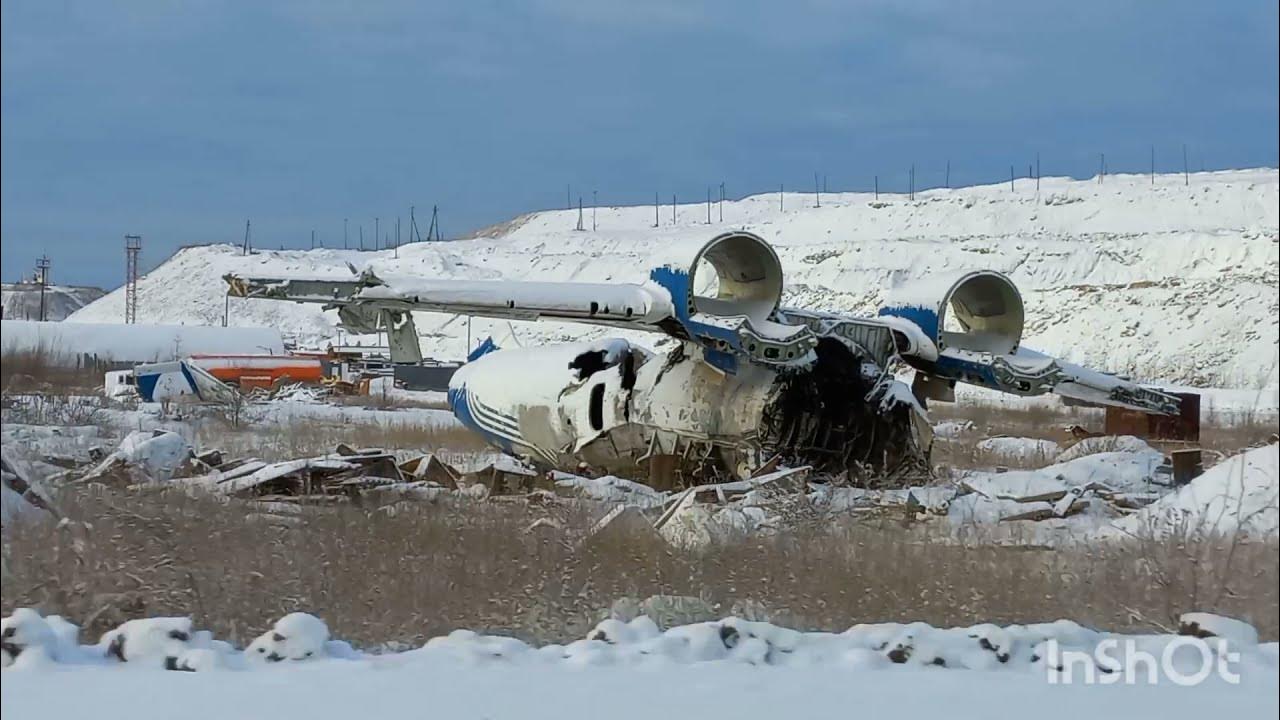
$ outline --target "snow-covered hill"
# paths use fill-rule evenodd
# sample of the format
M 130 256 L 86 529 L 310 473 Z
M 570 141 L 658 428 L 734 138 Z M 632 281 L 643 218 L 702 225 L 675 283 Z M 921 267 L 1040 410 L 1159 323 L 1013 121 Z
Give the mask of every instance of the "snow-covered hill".
M 654 207 L 599 208 L 594 231 L 576 231 L 577 209 L 531 213 L 464 240 L 404 246 L 397 251 L 263 251 L 244 257 L 231 245 L 186 248 L 140 280 L 139 315 L 145 322 L 221 324 L 224 308 L 223 274 L 348 276 L 347 263 L 385 273 L 407 273 L 440 278 L 493 278 L 616 282 L 644 280 L 650 267 L 690 256 L 699 244 L 725 229 L 746 228 L 774 243 L 785 266 L 788 304 L 831 310 L 873 313 L 888 288 L 943 270 L 993 268 L 1010 274 L 1023 291 L 1027 306 L 1026 344 L 1070 359 L 1143 379 L 1222 387 L 1274 387 L 1280 384 L 1277 363 L 1280 268 L 1278 221 L 1280 174 L 1275 168 L 1193 174 L 1186 186 L 1182 175 L 1107 176 L 1104 183 L 1045 177 L 1037 194 L 1034 181 L 917 193 L 914 202 L 903 195 L 852 193 L 824 195 L 818 208 L 813 194 L 760 195 L 724 203 L 722 223 L 716 207 L 709 225 L 705 204 L 680 205 L 674 224 L 670 205 L 662 207 L 656 228 Z M 319 343 L 336 336 L 334 313 L 271 301 L 232 299 L 230 324 L 273 326 L 302 343 Z M 491 333 L 501 346 L 595 336 L 606 331 L 560 324 L 498 323 L 476 320 L 472 329 L 473 343 Z M 417 319 L 425 353 L 447 359 L 464 355 L 467 320 L 424 313 Z M 123 290 L 117 290 L 73 315 L 76 321 L 114 322 L 123 316 Z
M 45 319 L 49 321 L 59 321 L 94 301 L 104 296 L 105 291 L 97 287 L 81 286 L 50 285 L 45 288 Z M 0 303 L 4 319 L 40 320 L 40 286 L 35 283 L 4 283 L 0 288 Z

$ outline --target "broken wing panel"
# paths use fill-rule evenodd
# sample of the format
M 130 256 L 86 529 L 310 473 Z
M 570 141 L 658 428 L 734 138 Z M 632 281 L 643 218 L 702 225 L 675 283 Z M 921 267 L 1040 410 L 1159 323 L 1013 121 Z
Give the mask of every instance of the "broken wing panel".
M 1052 392 L 1068 398 L 1095 404 L 1123 407 L 1149 413 L 1179 414 L 1180 401 L 1177 397 L 1115 376 L 1056 359 L 1026 348 L 1018 348 L 1014 353 L 1002 354 L 968 351 L 956 347 L 942 350 L 936 363 L 925 363 L 908 358 L 908 363 L 929 375 L 981 386 L 1017 395 L 1036 395 Z

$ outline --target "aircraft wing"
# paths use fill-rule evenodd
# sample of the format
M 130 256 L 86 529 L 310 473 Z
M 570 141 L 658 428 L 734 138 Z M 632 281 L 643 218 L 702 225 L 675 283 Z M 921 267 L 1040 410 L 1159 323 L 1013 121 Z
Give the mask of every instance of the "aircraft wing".
M 1052 392 L 1074 400 L 1164 414 L 1178 414 L 1179 398 L 1118 377 L 1052 358 L 1021 346 L 1024 316 L 1021 294 L 1007 276 L 988 270 L 932 277 L 923 282 L 891 290 L 877 317 L 779 307 L 783 289 L 781 264 L 769 243 L 750 233 L 738 231 L 721 234 L 701 247 L 689 265 L 655 267 L 644 283 L 621 283 L 461 280 L 373 274 L 369 269 L 347 278 L 273 278 L 226 276 L 230 295 L 319 304 L 337 309 L 341 323 L 353 332 L 387 331 L 395 363 L 421 360 L 411 311 L 441 312 L 514 320 L 554 320 L 586 323 L 662 333 L 702 346 L 704 360 L 725 372 L 734 373 L 743 361 L 785 370 L 811 366 L 820 339 L 831 338 L 859 348 L 883 370 L 897 356 L 917 370 L 917 392 L 944 400 L 958 381 L 1024 396 Z M 699 266 L 715 274 L 714 290 L 697 293 Z
M 337 309 L 343 325 L 354 332 L 394 330 L 407 346 L 413 325 L 411 311 L 439 312 L 514 320 L 549 320 L 579 322 L 662 333 L 702 346 L 705 360 L 725 372 L 736 372 L 740 360 L 772 366 L 800 366 L 812 361 L 817 340 L 808 327 L 776 321 L 775 314 L 782 290 L 781 266 L 770 245 L 751 233 L 731 232 L 718 236 L 700 248 L 688 268 L 669 265 L 653 269 L 645 283 L 618 283 L 463 280 L 375 274 L 368 270 L 343 279 L 224 276 L 232 296 L 314 303 Z M 715 294 L 702 295 L 693 291 L 700 261 L 716 273 Z M 397 357 L 393 338 L 393 360 Z
M 1007 277 L 994 271 L 975 271 L 937 277 L 891 294 L 876 319 L 891 322 L 910 340 L 898 339 L 900 357 L 923 375 L 917 375 L 917 388 L 945 396 L 956 381 L 1019 395 L 1036 395 L 1050 392 L 1085 403 L 1123 407 L 1149 413 L 1178 415 L 1181 401 L 1177 396 L 1107 373 L 1060 360 L 1020 345 L 1025 314 L 1020 293 Z
M 226 276 L 230 296 L 272 299 L 321 304 L 327 308 L 362 308 L 373 310 L 440 312 L 516 320 L 550 319 L 622 326 L 654 330 L 661 321 L 673 316 L 670 299 L 644 285 L 625 284 L 487 281 L 431 279 L 403 276 L 378 276 L 366 270 L 354 279 L 270 278 Z

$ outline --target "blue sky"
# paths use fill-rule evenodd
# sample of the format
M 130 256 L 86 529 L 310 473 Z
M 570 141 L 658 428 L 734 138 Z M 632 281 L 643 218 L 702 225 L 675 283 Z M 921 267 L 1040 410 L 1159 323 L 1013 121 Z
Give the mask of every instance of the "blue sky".
M 722 180 L 733 197 L 779 187 L 812 188 L 814 171 L 824 174 L 831 190 L 902 186 L 914 161 L 920 186 L 938 184 L 950 159 L 953 185 L 997 181 L 1041 153 L 1043 174 L 1093 175 L 1102 151 L 1111 170 L 1146 170 L 1154 143 L 1158 168 L 1180 172 L 1185 142 L 1194 167 L 1275 166 L 1278 155 L 1277 5 L 1276 0 L 1003 2 L 953 0 L 721 1 L 330 2 L 323 0 L 220 2 L 2 1 L 2 213 L 0 223 L 4 280 L 13 280 L 47 251 L 58 281 L 116 286 L 123 280 L 122 235 L 144 235 L 144 267 L 156 264 L 181 244 L 240 240 L 249 217 L 257 246 L 307 247 L 312 228 L 325 244 L 341 243 L 343 217 L 371 237 L 375 215 L 385 231 L 414 204 L 421 213 L 438 203 L 447 237 L 530 210 L 564 205 L 566 184 L 605 203 L 650 203 L 655 192 L 696 200 Z

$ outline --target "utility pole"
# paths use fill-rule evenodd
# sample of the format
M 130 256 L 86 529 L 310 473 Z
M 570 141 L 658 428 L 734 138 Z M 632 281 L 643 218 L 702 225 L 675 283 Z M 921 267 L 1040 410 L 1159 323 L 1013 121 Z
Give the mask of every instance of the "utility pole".
M 584 231 L 583 216 L 583 209 L 582 198 L 583 197 L 579 196 L 578 203 L 578 216 L 577 223 L 575 229 L 577 231 Z
M 1150 171 L 1151 185 L 1154 186 L 1155 184 L 1155 156 L 1154 145 L 1151 145 L 1150 154 Z
M 909 177 L 909 199 L 914 202 L 915 182 L 915 168 L 914 163 L 910 166 Z
M 381 237 L 380 230 L 380 218 L 375 217 L 374 248 L 375 252 L 378 248 L 379 238 Z
M 945 180 L 944 184 L 947 189 L 950 189 L 950 163 L 949 158 L 946 162 L 945 176 Z
M 348 219 L 344 218 L 343 246 L 344 249 L 348 249 Z
M 310 247 L 313 251 L 316 246 L 316 234 L 314 229 L 311 230 L 311 235 Z
M 712 224 L 711 215 L 711 190 L 710 186 L 707 186 L 706 195 L 706 200 L 707 222 L 708 225 Z
M 401 220 L 400 216 L 397 216 L 396 221 L 394 257 L 398 258 L 398 249 L 401 243 Z
M 141 245 L 141 235 L 125 235 L 126 261 L 125 324 L 135 324 L 137 317 L 137 294 L 138 264 Z
M 44 322 L 47 316 L 46 311 L 46 293 L 51 263 L 45 254 L 36 260 L 36 272 L 40 288 L 38 321 Z
M 874 186 L 875 200 L 879 201 L 878 200 L 878 175 L 874 175 Z
M 1099 184 L 1102 184 L 1104 181 L 1106 173 L 1105 153 L 1100 153 L 1100 159 Z
M 784 189 L 784 184 L 780 183 L 779 197 L 780 209 L 781 212 L 784 208 L 784 201 L 783 197 Z
M 677 199 L 676 194 L 673 193 L 672 205 L 672 209 L 673 225 L 677 225 Z
M 572 205 L 571 188 L 570 184 L 566 184 L 566 210 L 572 210 Z
M 598 197 L 597 192 L 599 191 L 593 189 L 592 196 L 593 194 L 592 230 L 594 233 L 597 229 L 597 219 Z
M 243 243 L 243 249 L 242 254 L 246 255 L 250 253 L 251 246 L 250 243 L 250 220 L 246 219 L 245 233 Z
M 654 205 L 655 217 L 655 221 L 653 227 L 655 228 L 659 227 L 659 209 L 660 205 L 659 200 L 659 196 L 657 192 L 655 192 L 655 200 Z
M 820 187 L 818 183 L 818 174 L 815 170 L 814 176 L 815 184 L 815 207 L 820 207 Z
M 1014 167 L 1012 164 L 1010 167 L 1010 188 L 1012 192 L 1014 189 L 1014 177 L 1015 179 L 1014 171 Z
M 1035 164 L 1036 190 L 1037 194 L 1039 193 L 1040 189 L 1041 167 L 1040 164 L 1040 156 L 1039 152 L 1036 153 Z
M 359 238 L 359 249 L 364 252 L 365 249 L 363 234 L 363 225 L 358 226 Z
M 1184 164 L 1184 184 L 1189 187 L 1189 171 L 1187 155 L 1187 148 L 1185 142 L 1182 147 L 1182 153 Z
M 723 205 L 725 198 L 725 184 L 722 180 L 719 187 L 720 191 L 720 199 L 718 204 L 719 208 L 719 220 L 722 224 L 723 220 Z

